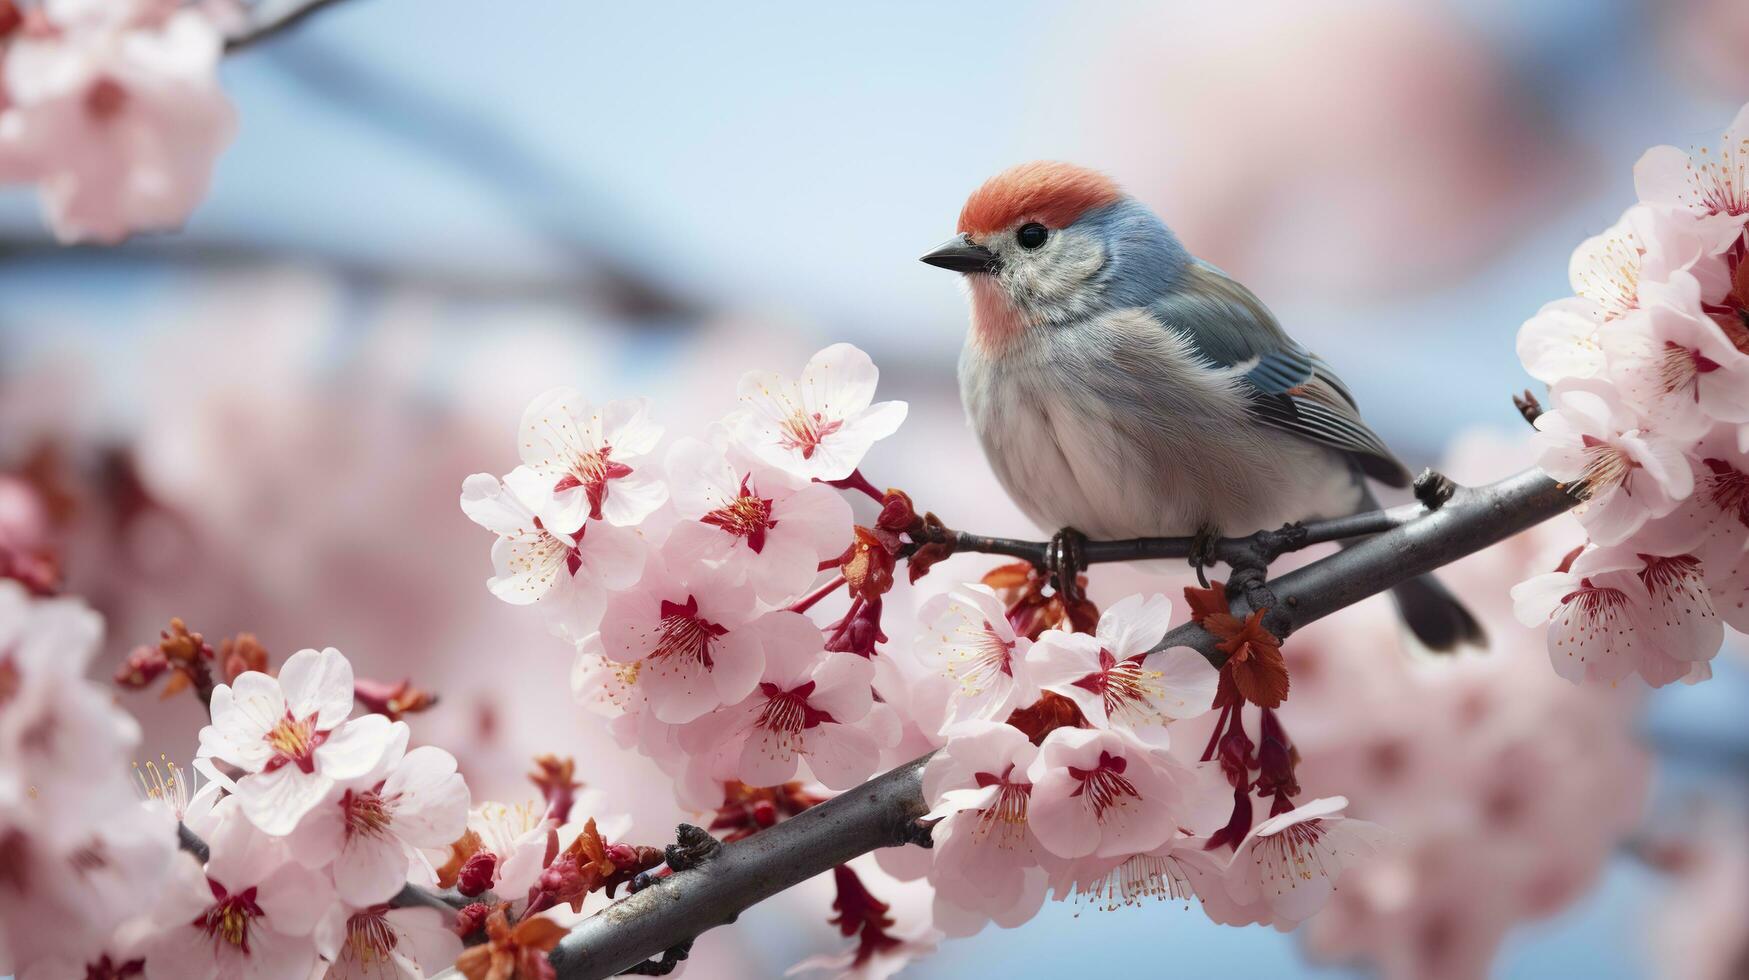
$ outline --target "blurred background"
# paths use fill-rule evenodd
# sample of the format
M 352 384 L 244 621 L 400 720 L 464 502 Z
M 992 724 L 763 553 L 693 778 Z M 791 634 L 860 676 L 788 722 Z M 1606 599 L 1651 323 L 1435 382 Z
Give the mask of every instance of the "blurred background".
M 107 670 L 177 614 L 211 638 L 252 630 L 278 659 L 303 646 L 337 645 L 374 678 L 412 677 L 444 699 L 414 730 L 460 756 L 478 798 L 533 796 L 520 774 L 538 750 L 577 754 L 585 779 L 657 841 L 676 817 L 668 791 L 570 701 L 568 649 L 484 590 L 489 542 L 455 504 L 465 474 L 514 465 L 514 427 L 528 397 L 562 382 L 602 399 L 648 393 L 672 432 L 698 426 L 731 407 L 736 377 L 755 365 L 792 372 L 829 341 L 854 341 L 883 367 L 882 394 L 911 401 L 911 421 L 865 467 L 877 484 L 901 486 L 952 523 L 995 534 L 1033 531 L 1002 497 L 962 421 L 952 372 L 967 318 L 957 283 L 915 258 L 950 235 L 963 197 L 986 176 L 1021 160 L 1057 157 L 1105 169 L 1159 210 L 1192 249 L 1252 285 L 1294 334 L 1337 366 L 1382 434 L 1415 467 L 1444 459 L 1460 432 L 1502 434 L 1472 467 L 1494 477 L 1521 465 L 1510 393 L 1527 385 L 1512 349 L 1518 323 L 1566 288 L 1567 253 L 1633 201 L 1631 164 L 1650 144 L 1710 142 L 1749 94 L 1749 5 L 1738 0 L 1381 0 L 1325 5 L 955 3 L 697 5 L 483 4 L 451 0 L 348 0 L 222 66 L 241 129 L 187 230 L 106 248 L 56 246 L 28 188 L 0 192 L 0 471 L 28 479 L 52 504 L 69 589 L 110 616 Z M 1349 976 L 1354 967 L 1307 965 L 1293 936 L 1224 928 L 1169 904 L 1100 914 L 1054 903 L 1029 926 L 950 943 L 907 975 L 1049 977 L 1092 967 L 1238 977 Z M 1749 975 L 1682 971 L 1687 940 L 1657 924 L 1672 876 L 1625 846 L 1575 902 L 1506 935 L 1497 976 Z M 1729 650 L 1710 684 L 1652 694 L 1634 724 L 1658 762 L 1645 823 L 1657 837 L 1691 838 L 1696 807 L 1740 820 L 1749 769 L 1749 670 Z M 819 891 L 759 909 L 694 955 L 693 976 L 769 976 L 835 943 Z M 200 720 L 192 700 L 132 695 L 151 754 L 189 755 Z M 1743 917 L 1749 869 L 1712 893 Z

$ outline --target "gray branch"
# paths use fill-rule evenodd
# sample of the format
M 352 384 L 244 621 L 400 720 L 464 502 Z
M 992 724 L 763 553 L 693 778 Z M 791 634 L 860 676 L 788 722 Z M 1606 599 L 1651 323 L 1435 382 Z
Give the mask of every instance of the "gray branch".
M 290 30 L 321 11 L 342 1 L 340 0 L 261 0 L 252 5 L 250 19 L 244 28 L 227 38 L 225 44 L 226 53 L 233 53 Z
M 744 909 L 866 852 L 907 843 L 914 821 L 927 810 L 921 791 L 921 771 L 927 755 L 747 839 L 726 845 L 699 866 L 676 872 L 579 923 L 551 954 L 559 980 L 600 980 L 615 975 L 711 929 L 734 921 Z M 1486 487 L 1458 489 L 1443 505 L 1333 555 L 1266 583 L 1276 603 L 1265 620 L 1278 637 L 1400 583 L 1488 547 L 1572 508 L 1579 500 L 1539 472 L 1528 471 Z M 1170 631 L 1160 646 L 1191 646 L 1218 663 L 1214 637 L 1191 622 Z M 1250 612 L 1250 600 L 1239 594 L 1232 599 L 1235 614 Z

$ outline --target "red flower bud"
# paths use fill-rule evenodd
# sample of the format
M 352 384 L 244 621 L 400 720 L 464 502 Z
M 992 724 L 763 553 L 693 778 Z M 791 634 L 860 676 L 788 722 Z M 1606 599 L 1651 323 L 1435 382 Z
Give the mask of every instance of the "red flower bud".
M 496 855 L 490 852 L 481 851 L 468 858 L 463 864 L 458 875 L 457 889 L 463 896 L 472 897 L 482 894 L 492 886 L 497 860 Z

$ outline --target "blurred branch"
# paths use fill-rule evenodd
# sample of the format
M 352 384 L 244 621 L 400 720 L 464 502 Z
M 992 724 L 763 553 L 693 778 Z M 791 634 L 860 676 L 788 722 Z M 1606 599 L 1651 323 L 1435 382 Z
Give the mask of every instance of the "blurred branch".
M 314 15 L 343 1 L 341 0 L 264 0 L 251 6 L 250 15 L 241 29 L 226 39 L 225 47 L 226 53 L 234 53 L 293 29 Z
M 727 844 L 698 866 L 680 870 L 615 903 L 575 926 L 550 956 L 559 980 L 599 980 L 619 974 L 734 919 L 748 907 L 866 852 L 915 840 L 914 823 L 927 809 L 920 785 L 926 755 L 745 840 Z M 1394 586 L 1490 546 L 1572 508 L 1579 500 L 1534 469 L 1478 489 L 1455 487 L 1443 506 L 1405 520 L 1366 540 L 1266 584 L 1277 599 L 1266 621 L 1278 637 Z M 1216 638 L 1192 622 L 1170 631 L 1156 649 L 1188 645 L 1218 664 L 1225 658 L 1215 648 Z M 1235 616 L 1250 612 L 1249 600 L 1240 595 L 1232 601 Z
M 185 236 L 141 237 L 115 247 L 63 246 L 45 237 L 8 237 L 0 232 L 0 267 L 20 270 L 29 265 L 123 268 L 189 267 L 218 272 L 247 271 L 283 265 L 289 261 L 304 262 L 340 279 L 346 286 L 362 289 L 415 289 L 456 301 L 532 300 L 552 302 L 569 308 L 599 311 L 633 320 L 652 320 L 677 323 L 703 316 L 703 311 L 646 280 L 611 268 L 581 267 L 559 276 L 534 273 L 522 275 L 496 274 L 460 266 L 436 265 L 416 266 L 320 251 L 307 251 L 239 240 L 200 240 Z
M 665 249 L 622 249 L 620 255 L 609 255 L 600 242 L 602 229 L 641 231 L 647 227 L 637 216 L 617 212 L 609 200 L 587 188 L 575 163 L 554 163 L 544 158 L 540 148 L 528 145 L 521 132 L 491 112 L 477 112 L 431 95 L 424 87 L 407 84 L 376 64 L 330 46 L 304 44 L 280 49 L 269 64 L 312 96 L 483 184 L 522 222 L 556 251 L 561 266 L 585 270 L 651 315 L 700 316 L 701 306 L 640 269 L 673 267 L 674 256 Z

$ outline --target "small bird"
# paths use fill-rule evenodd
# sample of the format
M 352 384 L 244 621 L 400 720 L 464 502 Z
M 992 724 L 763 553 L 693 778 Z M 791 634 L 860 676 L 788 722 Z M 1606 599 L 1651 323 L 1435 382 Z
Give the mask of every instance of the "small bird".
M 1099 172 L 1065 163 L 1035 161 L 1001 172 L 973 192 L 959 215 L 957 236 L 921 258 L 927 264 L 961 273 L 969 291 L 972 318 L 958 368 L 962 401 L 992 466 L 1009 495 L 1040 526 L 1101 539 L 1193 535 L 1202 541 L 1377 508 L 1366 478 L 1397 488 L 1409 484 L 1409 472 L 1361 418 L 1352 395 L 1326 362 L 1294 341 L 1250 289 L 1190 254 L 1161 219 Z M 1443 651 L 1484 637 L 1474 617 L 1438 582 L 1426 575 L 1398 586 L 1393 593 L 1410 630 L 1429 648 Z

